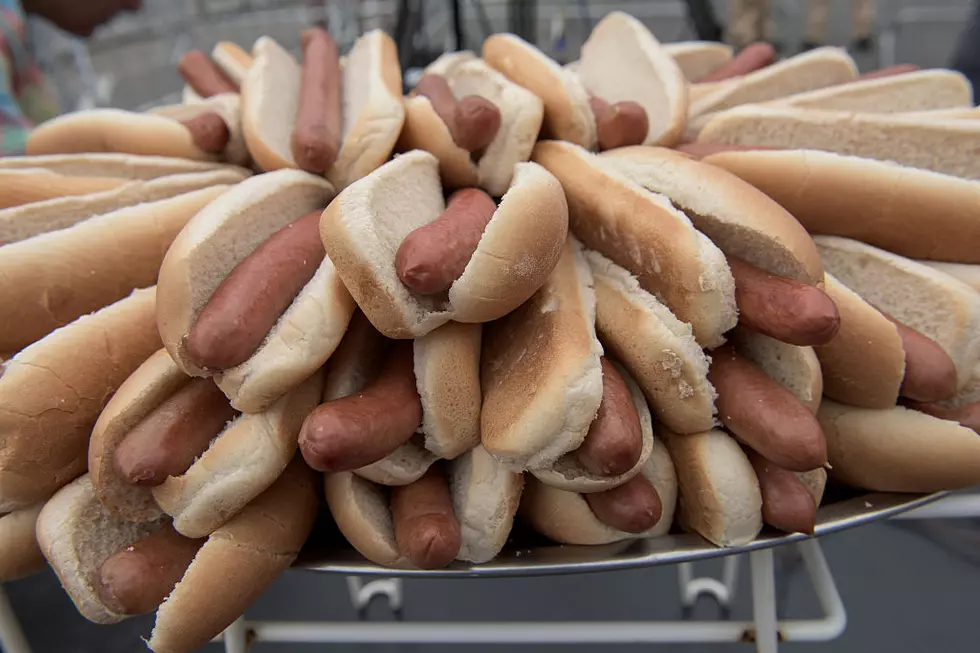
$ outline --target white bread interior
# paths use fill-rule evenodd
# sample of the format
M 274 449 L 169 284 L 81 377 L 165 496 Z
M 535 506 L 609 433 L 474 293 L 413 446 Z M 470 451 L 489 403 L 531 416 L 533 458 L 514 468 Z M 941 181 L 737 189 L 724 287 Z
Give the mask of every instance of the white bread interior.
M 228 77 L 232 81 L 240 86 L 243 82 L 249 68 L 252 64 L 252 56 L 234 42 L 222 41 L 216 44 L 212 50 L 211 57 L 214 62 Z
M 773 101 L 771 105 L 834 110 L 879 113 L 895 113 L 968 108 L 973 107 L 973 89 L 968 79 L 961 73 L 952 70 L 930 69 L 871 79 L 857 79 L 851 82 L 792 95 Z
M 515 471 L 549 466 L 564 454 L 579 447 L 584 439 L 601 403 L 603 391 L 600 358 L 603 349 L 595 334 L 595 299 L 592 274 L 577 241 L 569 236 L 557 266 L 540 290 L 518 309 L 484 329 L 481 374 L 484 401 L 481 417 L 481 441 L 491 455 Z
M 555 175 L 564 187 L 569 209 L 569 227 L 587 248 L 597 251 L 636 275 L 641 286 L 660 300 L 681 320 L 691 324 L 696 338 L 702 346 L 712 348 L 724 343 L 724 333 L 735 326 L 737 319 L 733 279 L 724 255 L 707 237 L 695 229 L 686 215 L 674 207 L 668 198 L 648 191 L 602 165 L 604 159 L 572 144 L 555 141 L 544 141 L 535 146 L 534 159 Z
M 516 308 L 539 288 L 557 262 L 567 230 L 567 208 L 561 188 L 554 177 L 535 164 L 517 164 L 513 177 L 514 184 L 505 194 L 464 271 L 449 289 L 448 301 L 438 296 L 413 295 L 399 280 L 392 264 L 401 241 L 413 230 L 435 220 L 445 210 L 436 157 L 425 151 L 415 151 L 399 156 L 365 178 L 346 188 L 325 211 L 319 227 L 324 246 L 361 310 L 381 333 L 392 338 L 408 338 L 422 336 L 452 319 L 463 322 L 483 322 L 496 319 Z
M 27 239 L 48 232 L 66 228 L 92 217 L 130 206 L 157 201 L 193 191 L 218 185 L 233 185 L 246 178 L 248 174 L 244 169 L 227 167 L 210 171 L 172 175 L 148 180 L 134 180 L 114 189 L 90 194 L 57 198 L 6 209 L 0 210 L 0 243 L 7 244 Z
M 820 235 L 815 239 L 826 268 L 840 281 L 871 304 L 913 329 L 933 339 L 952 359 L 956 366 L 959 386 L 963 386 L 970 379 L 974 367 L 980 358 L 980 295 L 961 281 L 930 267 L 854 240 Z
M 819 360 L 813 348 L 790 345 L 760 333 L 742 328 L 732 333 L 732 341 L 738 351 L 750 359 L 772 379 L 788 390 L 815 414 L 819 407 L 823 393 L 823 375 Z
M 819 509 L 824 493 L 828 477 L 827 469 L 821 467 L 816 469 L 805 472 L 796 472 L 795 474 L 806 487 L 814 499 L 815 504 Z
M 110 396 L 141 363 L 161 346 L 155 323 L 155 291 L 151 288 L 136 291 L 128 297 L 52 332 L 5 362 L 0 382 L 0 513 L 26 507 L 49 497 L 59 488 L 85 472 L 87 447 L 92 428 Z
M 28 137 L 25 152 L 28 156 L 59 154 L 109 152 L 184 158 L 202 161 L 218 161 L 221 155 L 202 151 L 194 142 L 190 131 L 175 119 L 159 115 L 104 108 L 66 114 L 43 123 L 31 131 Z
M 28 576 L 45 568 L 46 561 L 38 545 L 35 532 L 36 520 L 44 504 L 40 502 L 34 505 L 0 516 L 0 582 L 7 582 Z
M 625 540 L 663 536 L 668 533 L 674 520 L 678 494 L 678 481 L 675 466 L 662 440 L 656 437 L 651 454 L 641 472 L 653 485 L 661 499 L 662 517 L 654 527 L 643 533 L 627 533 L 609 526 L 597 518 L 583 495 L 547 485 L 533 477 L 529 478 L 521 502 L 520 517 L 539 533 L 561 544 L 584 545 L 600 545 Z
M 980 146 L 980 123 L 973 120 L 945 119 L 923 120 L 898 114 L 877 114 L 774 107 L 754 105 L 741 107 L 720 113 L 703 128 L 698 137 L 698 142 L 728 145 L 761 146 L 788 149 L 814 149 L 896 163 L 970 179 L 980 179 L 980 160 L 974 155 Z
M 677 63 L 688 82 L 695 82 L 722 66 L 733 58 L 733 47 L 723 43 L 707 41 L 683 41 L 672 43 L 663 44 L 663 48 Z
M 414 340 L 413 345 L 416 383 L 422 406 L 424 440 L 426 449 L 440 458 L 453 459 L 480 444 L 480 417 L 482 402 L 480 379 L 480 365 L 482 334 L 482 325 L 450 322 L 429 333 Z
M 165 346 L 182 370 L 194 377 L 209 374 L 192 363 L 186 354 L 186 337 L 211 296 L 236 265 L 275 232 L 310 212 L 322 209 L 333 196 L 333 189 L 325 180 L 297 170 L 282 170 L 251 178 L 220 197 L 191 219 L 177 237 L 165 257 L 160 270 L 158 323 Z M 234 407 L 245 412 L 260 412 L 319 369 L 340 342 L 354 308 L 354 303 L 339 277 L 329 257 L 325 257 L 312 279 L 306 284 L 254 354 L 242 364 L 216 374 L 218 385 L 230 398 Z
M 208 171 L 233 167 L 222 163 L 198 161 L 173 157 L 116 153 L 83 153 L 79 154 L 55 154 L 49 155 L 8 157 L 0 158 L 0 170 L 6 170 L 32 168 L 42 168 L 58 174 L 80 176 L 117 177 L 124 179 L 141 179 L 146 180 L 169 175 Z
M 261 36 L 254 44 L 252 50 L 253 64 L 249 67 L 241 86 L 242 128 L 249 153 L 259 168 L 266 172 L 280 169 L 297 167 L 291 151 L 291 136 L 298 111 L 301 71 L 300 65 L 292 55 L 269 36 Z
M 531 91 L 542 100 L 544 108 L 544 120 L 542 128 L 542 137 L 572 142 L 588 149 L 594 149 L 597 142 L 595 119 L 590 108 L 588 93 L 577 75 L 561 66 L 534 46 L 515 34 L 500 33 L 489 36 L 483 43 L 482 56 L 485 61 L 512 81 Z
M 240 96 L 236 93 L 225 93 L 199 100 L 191 104 L 187 103 L 160 107 L 153 109 L 151 113 L 179 120 L 191 119 L 205 112 L 214 112 L 222 119 L 228 128 L 229 136 L 229 141 L 223 152 L 223 159 L 230 163 L 238 165 L 246 165 L 249 160 L 249 155 L 243 132 L 241 120 Z
M 952 408 L 959 408 L 967 404 L 980 402 L 980 362 L 974 368 L 971 376 L 969 380 L 959 391 L 954 397 L 938 403 L 944 406 Z
M 679 66 L 653 35 L 641 22 L 626 13 L 615 11 L 607 14 L 595 27 L 581 49 L 578 75 L 589 92 L 611 104 L 622 101 L 635 101 L 643 107 L 647 115 L 649 126 L 643 145 L 672 146 L 678 142 L 683 133 L 688 107 L 687 82 Z
M 713 425 L 715 391 L 707 379 L 709 362 L 693 335 L 690 325 L 679 320 L 656 297 L 642 289 L 634 276 L 597 252 L 590 251 L 586 254 L 595 282 L 596 308 L 596 328 L 600 339 L 611 355 L 621 363 L 637 381 L 658 421 L 681 433 L 695 433 L 710 429 Z
M 840 328 L 835 338 L 825 345 L 814 347 L 823 375 L 823 391 L 826 396 L 844 403 L 871 408 L 884 408 L 895 405 L 905 372 L 905 355 L 901 337 L 896 326 L 862 298 L 828 273 L 826 277 L 825 291 L 837 307 L 840 318 Z
M 809 235 L 791 213 L 753 186 L 727 171 L 692 159 L 680 153 L 663 148 L 631 147 L 607 151 L 599 158 L 603 163 L 647 190 L 666 196 L 674 206 L 685 213 L 697 229 L 709 237 L 726 255 L 734 256 L 777 275 L 812 285 L 820 285 L 823 281 L 823 270 L 819 255 Z
M 763 191 L 796 217 L 810 233 L 835 235 L 854 238 L 905 256 L 941 260 L 980 263 L 980 251 L 972 245 L 980 238 L 980 224 L 975 218 L 975 207 L 980 205 L 980 183 L 894 163 L 812 150 L 762 151 L 724 152 L 707 156 L 704 162 L 726 169 Z
M 642 471 L 652 451 L 654 441 L 653 424 L 650 411 L 641 389 L 625 369 L 617 363 L 613 363 L 622 376 L 630 393 L 640 423 L 642 439 L 642 446 L 639 458 L 630 470 L 615 476 L 603 476 L 592 474 L 579 461 L 575 451 L 566 454 L 557 460 L 550 467 L 532 470 L 532 474 L 543 483 L 571 492 L 588 493 L 612 489 L 627 482 Z
M 704 96 L 690 105 L 690 116 L 694 116 L 721 111 L 740 105 L 763 102 L 803 92 L 853 81 L 857 77 L 858 71 L 855 63 L 843 48 L 822 47 L 786 59 L 738 78 L 737 83 L 720 86 L 715 92 Z
M 954 422 L 942 420 L 920 412 L 899 406 L 879 410 L 850 407 L 825 399 L 818 414 L 827 442 L 829 460 L 834 478 L 855 487 L 882 492 L 933 492 L 968 488 L 980 484 L 980 439 L 975 432 Z
M 980 293 L 980 265 L 975 264 L 953 263 L 930 261 L 917 261 L 958 279 Z
M 136 288 L 151 286 L 156 282 L 160 266 L 167 249 L 186 222 L 204 206 L 227 190 L 230 186 L 212 186 L 166 199 L 138 204 L 84 220 L 72 226 L 0 247 L 0 281 L 5 289 L 0 301 L 0 351 L 17 351 L 56 329 L 83 315 L 123 298 Z M 46 260 L 57 261 L 57 265 L 38 264 Z
M 479 564 L 490 561 L 499 553 L 508 539 L 519 504 L 524 485 L 523 474 L 512 472 L 486 452 L 480 444 L 452 461 L 450 466 L 449 479 L 455 516 L 460 524 L 461 545 L 456 559 Z
M 677 473 L 679 490 L 678 511 L 681 526 L 700 535 L 717 546 L 724 547 L 740 546 L 751 542 L 762 529 L 762 499 L 758 481 L 750 462 L 739 444 L 726 431 L 712 430 L 701 434 L 679 435 L 661 431 Z
M 282 397 L 262 413 L 243 414 L 231 421 L 211 443 L 208 449 L 180 476 L 167 478 L 162 485 L 153 488 L 153 496 L 162 510 L 173 517 L 175 530 L 188 537 L 204 537 L 226 522 L 276 481 L 296 454 L 299 431 L 306 417 L 318 403 L 322 392 L 322 375 L 317 373 Z
M 425 447 L 424 436 L 418 432 L 409 440 L 380 460 L 355 470 L 353 474 L 379 485 L 390 486 L 402 486 L 410 484 L 422 477 L 438 457 Z

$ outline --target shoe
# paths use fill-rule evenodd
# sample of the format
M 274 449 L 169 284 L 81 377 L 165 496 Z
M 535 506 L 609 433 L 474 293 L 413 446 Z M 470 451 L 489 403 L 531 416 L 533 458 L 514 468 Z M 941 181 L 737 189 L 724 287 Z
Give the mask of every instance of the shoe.
M 875 45 L 874 39 L 869 36 L 868 37 L 864 37 L 854 40 L 853 47 L 857 52 L 866 53 L 870 52 L 874 49 Z

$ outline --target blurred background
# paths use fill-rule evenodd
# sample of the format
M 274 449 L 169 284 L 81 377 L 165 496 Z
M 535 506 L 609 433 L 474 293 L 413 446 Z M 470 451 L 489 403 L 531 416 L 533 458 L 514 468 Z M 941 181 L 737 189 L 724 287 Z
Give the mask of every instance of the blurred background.
M 134 110 L 178 99 L 182 84 L 175 63 L 191 47 L 209 51 L 218 40 L 232 40 L 247 48 L 260 35 L 271 35 L 289 48 L 298 48 L 299 28 L 314 23 L 327 24 L 345 49 L 361 31 L 376 27 L 396 32 L 399 0 L 145 0 L 141 13 L 121 16 L 85 42 L 70 39 L 48 25 L 33 21 L 30 27 L 42 64 L 57 88 L 66 110 L 110 105 Z M 848 612 L 848 628 L 840 640 L 827 644 L 783 644 L 782 651 L 861 651 L 974 653 L 980 649 L 980 622 L 975 613 L 980 593 L 980 529 L 976 520 L 888 521 L 825 537 L 821 540 Z M 534 579 L 405 581 L 403 618 L 407 620 L 633 620 L 681 618 L 677 573 L 672 567 L 639 571 Z M 517 31 L 560 61 L 574 60 L 594 21 L 612 9 L 624 10 L 643 20 L 663 42 L 694 38 L 684 2 L 648 2 L 460 0 L 463 47 L 474 48 L 492 31 Z M 34 651 L 63 653 L 145 651 L 140 637 L 148 636 L 153 618 L 138 618 L 113 626 L 94 626 L 80 617 L 50 572 L 4 586 Z M 913 63 L 925 67 L 946 66 L 970 11 L 969 0 L 878 0 L 871 48 L 851 51 L 864 71 L 893 63 Z M 254 619 L 357 620 L 344 577 L 291 570 L 262 597 L 247 616 Z M 456 46 L 449 0 L 414 0 L 402 54 L 412 65 L 423 65 L 437 53 Z M 777 550 L 780 616 L 794 618 L 817 618 L 818 604 L 793 550 Z M 797 52 L 805 39 L 806 1 L 772 0 L 774 35 L 786 55 Z M 465 647 L 420 645 L 256 645 L 253 650 L 272 653 L 321 650 L 367 652 L 455 650 Z M 852 46 L 850 1 L 829 2 L 827 44 Z M 666 645 L 655 649 L 668 652 L 754 650 L 752 644 L 735 645 Z M 745 566 L 732 617 L 750 619 L 751 603 Z M 587 645 L 570 647 L 574 652 L 639 652 L 640 646 Z M 361 617 L 380 620 L 395 618 L 384 601 L 378 601 Z M 694 618 L 719 619 L 719 608 L 705 601 L 694 611 Z M 714 3 L 719 22 L 724 24 L 735 1 Z M 721 562 L 700 563 L 699 573 L 719 575 Z M 509 653 L 537 651 L 541 646 L 509 646 Z M 501 646 L 472 646 L 467 652 L 501 651 Z M 216 643 L 206 650 L 221 651 Z

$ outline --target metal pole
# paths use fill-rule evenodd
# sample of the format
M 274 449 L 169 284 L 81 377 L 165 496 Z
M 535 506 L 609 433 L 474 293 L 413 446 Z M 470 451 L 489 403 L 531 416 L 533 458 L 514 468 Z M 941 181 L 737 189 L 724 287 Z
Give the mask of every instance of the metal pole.
M 778 628 L 776 616 L 775 585 L 772 550 L 768 548 L 754 551 L 749 554 L 751 571 L 753 596 L 753 610 L 755 626 L 756 648 L 759 653 L 775 653 L 778 649 Z
M 7 596 L 0 584 L 0 648 L 5 653 L 31 653 L 31 649 L 18 621 Z

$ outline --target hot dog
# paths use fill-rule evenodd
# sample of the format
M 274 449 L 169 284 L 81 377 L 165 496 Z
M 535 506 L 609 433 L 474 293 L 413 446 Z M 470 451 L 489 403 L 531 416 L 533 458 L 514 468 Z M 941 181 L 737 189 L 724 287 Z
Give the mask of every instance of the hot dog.
M 185 538 L 168 525 L 107 558 L 100 568 L 97 587 L 98 598 L 113 612 L 125 615 L 145 614 L 155 611 L 182 578 L 188 567 L 206 540 Z
M 897 326 L 905 354 L 905 372 L 900 389 L 900 396 L 922 402 L 937 402 L 954 396 L 957 391 L 957 372 L 955 364 L 945 351 L 931 338 L 903 324 L 883 311 L 883 315 Z
M 242 363 L 253 354 L 302 288 L 310 281 L 323 260 L 325 254 L 318 232 L 320 212 L 314 211 L 280 229 L 242 260 L 222 282 L 211 296 L 187 337 L 187 353 L 193 362 L 204 369 L 223 370 Z
M 630 391 L 623 378 L 613 364 L 603 356 L 601 360 L 603 379 L 603 396 L 596 416 L 582 444 L 576 452 L 579 461 L 589 472 L 598 476 L 612 476 L 624 474 L 635 466 L 641 455 L 643 444 L 640 422 Z
M 768 66 L 777 60 L 777 54 L 773 46 L 767 43 L 754 43 L 747 46 L 731 60 L 700 79 L 696 82 L 702 83 L 719 81 L 745 75 Z
M 840 327 L 840 318 L 834 303 L 824 292 L 813 286 L 772 274 L 729 255 L 728 260 L 735 282 L 735 295 L 739 310 L 739 323 L 743 326 L 787 343 L 802 346 L 822 345 L 833 339 Z
M 482 152 L 496 136 L 501 124 L 501 115 L 499 109 L 491 102 L 483 97 L 474 95 L 466 96 L 457 101 L 446 78 L 441 75 L 426 73 L 420 80 L 415 89 L 416 93 L 429 99 L 435 111 L 448 127 L 455 143 L 460 147 L 472 153 Z
M 422 422 L 422 409 L 413 368 L 413 355 L 411 342 L 399 342 L 394 345 L 388 360 L 375 379 L 359 393 L 322 404 L 307 417 L 300 432 L 299 445 L 304 458 L 311 467 L 319 471 L 337 472 L 357 469 L 380 460 L 410 439 Z
M 341 112 L 340 89 L 342 77 L 338 47 L 328 32 L 320 28 L 304 30 L 301 39 L 303 51 L 302 75 L 296 120 L 291 139 L 291 150 L 298 167 L 312 173 L 322 174 L 331 168 L 337 157 L 341 140 Z
M 228 78 L 214 62 L 204 53 L 198 50 L 191 50 L 184 55 L 178 64 L 178 70 L 181 76 L 196 94 L 202 98 L 207 98 L 224 93 L 235 93 L 239 91 L 238 85 Z
M 820 426 L 813 414 L 794 395 L 774 381 L 729 345 L 712 351 L 712 361 L 708 376 L 718 393 L 716 404 L 719 418 L 728 430 L 740 440 L 767 459 L 788 470 L 803 472 L 823 466 L 827 461 L 826 442 Z
M 763 521 L 770 526 L 789 533 L 799 532 L 813 535 L 816 518 L 816 504 L 810 491 L 795 473 L 781 468 L 749 448 L 746 452 L 758 479 L 762 498 L 762 513 Z
M 156 486 L 162 484 L 168 476 L 177 476 L 185 472 L 197 457 L 207 449 L 209 444 L 235 415 L 225 396 L 210 379 L 193 379 L 162 403 L 130 431 L 114 451 L 114 462 L 117 473 L 129 483 L 142 486 Z
M 944 420 L 954 421 L 980 434 L 980 402 L 969 403 L 958 407 L 950 407 L 935 403 L 928 403 L 911 401 L 905 403 L 906 406 Z
M 390 505 L 396 541 L 399 550 L 416 568 L 433 569 L 444 567 L 453 561 L 459 552 L 461 542 L 460 525 L 454 513 L 448 482 L 440 466 L 434 464 L 423 477 L 411 484 L 393 488 L 391 492 Z
M 464 271 L 497 207 L 493 199 L 480 189 L 465 189 L 456 192 L 450 197 L 445 211 L 435 220 L 411 232 L 401 243 L 395 257 L 395 267 L 399 278 L 406 287 L 419 294 L 437 294 L 445 292 Z
M 655 486 L 641 473 L 618 487 L 601 492 L 585 494 L 585 498 L 591 510 L 600 521 L 618 530 L 629 533 L 641 533 L 654 527 L 662 517 L 663 505 Z
M 625 101 L 612 104 L 592 95 L 589 100 L 591 109 L 595 117 L 599 150 L 605 150 L 614 149 L 620 147 L 642 144 L 647 135 L 649 128 L 649 121 L 645 110 L 639 103 L 631 101 Z
M 196 146 L 207 153 L 222 153 L 228 145 L 231 135 L 228 126 L 218 114 L 213 112 L 205 112 L 191 118 L 179 120 L 181 124 L 188 129 Z

